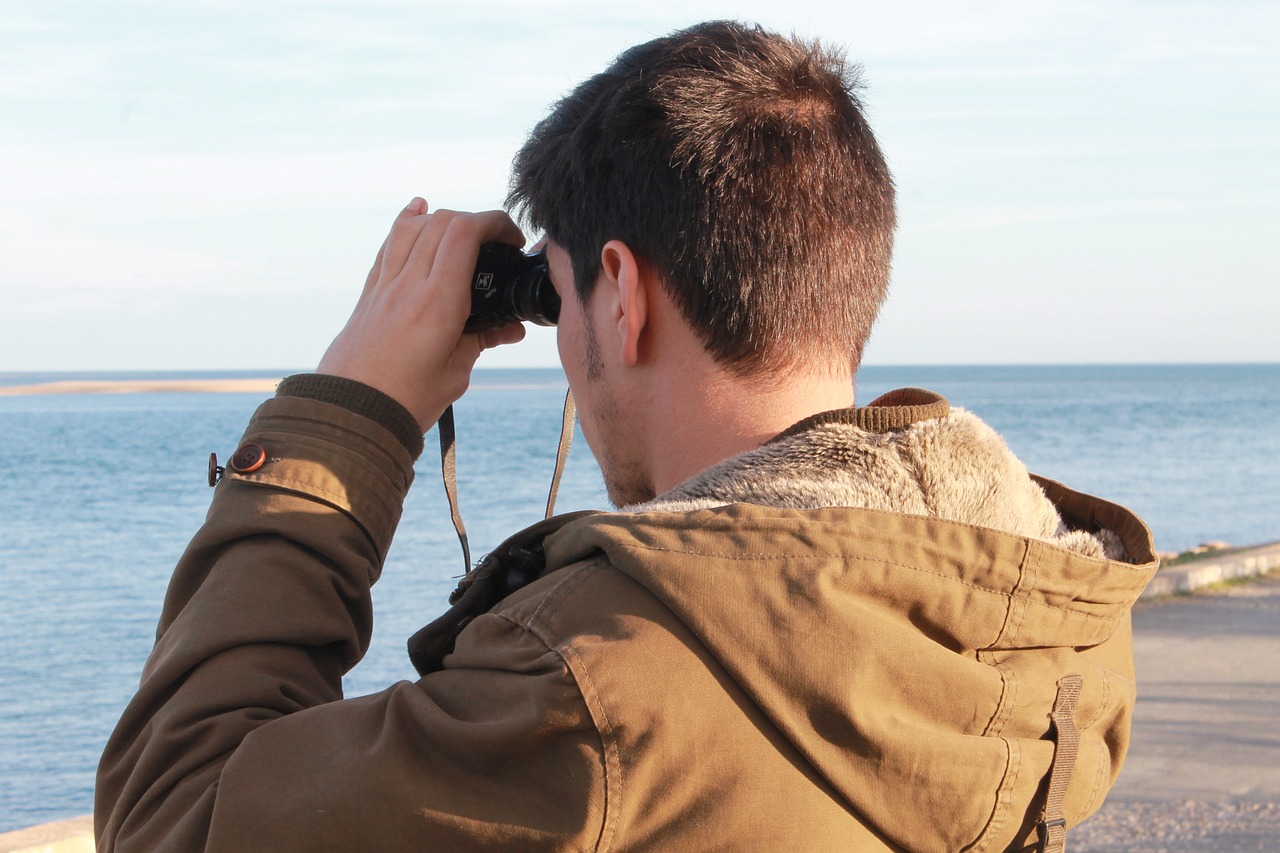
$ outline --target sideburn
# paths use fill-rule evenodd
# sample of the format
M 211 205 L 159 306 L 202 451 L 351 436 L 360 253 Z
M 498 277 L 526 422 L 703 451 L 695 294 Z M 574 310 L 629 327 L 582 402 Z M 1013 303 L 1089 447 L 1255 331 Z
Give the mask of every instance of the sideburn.
M 590 381 L 599 381 L 603 375 L 603 364 L 600 354 L 598 339 L 584 305 L 583 313 L 585 336 L 585 342 L 586 378 Z

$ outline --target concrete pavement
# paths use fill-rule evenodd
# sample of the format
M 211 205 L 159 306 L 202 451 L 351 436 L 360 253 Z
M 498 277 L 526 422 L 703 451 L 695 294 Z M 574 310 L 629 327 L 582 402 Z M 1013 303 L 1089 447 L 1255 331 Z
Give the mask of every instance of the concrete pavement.
M 1118 783 L 1097 816 L 1067 834 L 1070 853 L 1113 853 L 1117 851 L 1221 851 L 1225 853 L 1280 852 L 1280 577 L 1274 574 L 1243 584 L 1200 593 L 1141 602 L 1134 612 L 1135 658 L 1139 690 L 1131 749 Z

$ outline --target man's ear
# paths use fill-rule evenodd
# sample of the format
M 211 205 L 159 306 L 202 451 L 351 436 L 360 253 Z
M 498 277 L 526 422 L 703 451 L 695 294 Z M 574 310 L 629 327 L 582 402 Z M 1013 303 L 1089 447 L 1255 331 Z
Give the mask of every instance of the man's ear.
M 638 363 L 640 354 L 640 340 L 648 321 L 649 289 L 654 286 L 648 266 L 640 263 L 627 245 L 620 240 L 610 240 L 601 249 L 602 269 L 608 284 L 617 295 L 617 301 L 613 304 L 611 321 L 616 325 L 620 359 L 625 366 L 634 366 Z

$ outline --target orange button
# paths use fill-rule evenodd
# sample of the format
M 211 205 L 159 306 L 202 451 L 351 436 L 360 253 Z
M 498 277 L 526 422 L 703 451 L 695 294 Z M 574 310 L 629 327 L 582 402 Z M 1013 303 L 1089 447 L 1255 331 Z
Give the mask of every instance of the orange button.
M 239 448 L 229 461 L 231 469 L 241 474 L 250 473 L 259 469 L 266 463 L 266 452 L 261 446 L 254 444 L 246 444 Z

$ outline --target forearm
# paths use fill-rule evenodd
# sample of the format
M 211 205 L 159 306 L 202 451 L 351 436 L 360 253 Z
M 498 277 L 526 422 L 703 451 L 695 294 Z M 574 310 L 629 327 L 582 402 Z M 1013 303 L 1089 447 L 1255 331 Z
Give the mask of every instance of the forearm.
M 201 848 L 221 768 L 248 733 L 279 717 L 341 698 L 341 676 L 365 653 L 371 629 L 369 590 L 380 569 L 412 477 L 412 457 L 402 443 L 369 419 L 317 400 L 280 398 L 263 404 L 243 440 L 264 447 L 269 461 L 249 475 L 228 470 L 219 485 L 206 522 L 181 559 L 167 594 L 156 647 L 144 671 L 142 683 L 105 751 L 99 772 L 96 817 L 102 850 L 134 835 L 142 847 L 173 849 Z

